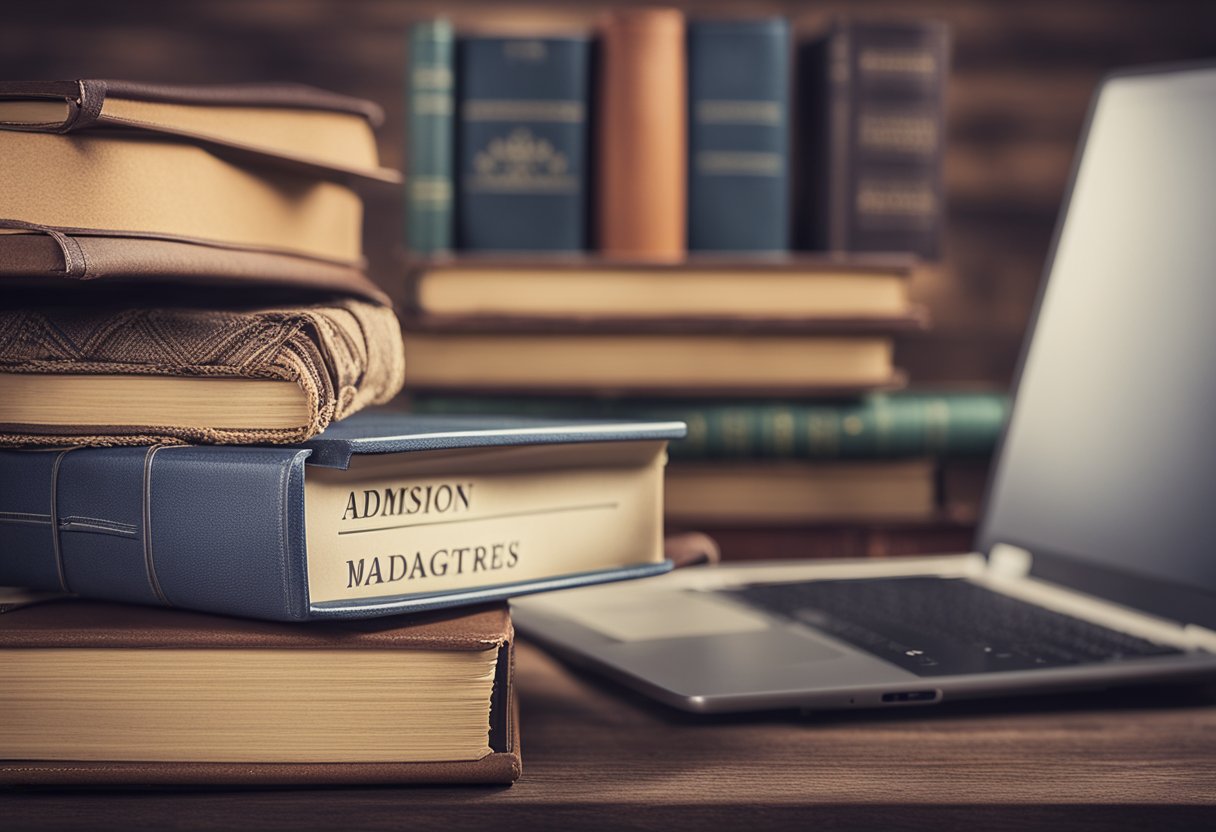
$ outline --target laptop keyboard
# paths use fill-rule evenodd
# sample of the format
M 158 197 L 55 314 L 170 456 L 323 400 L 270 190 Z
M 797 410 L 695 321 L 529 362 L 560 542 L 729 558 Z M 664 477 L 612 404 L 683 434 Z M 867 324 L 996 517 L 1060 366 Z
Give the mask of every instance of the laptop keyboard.
M 817 629 L 923 677 L 1056 667 L 1180 653 L 1178 649 L 1115 631 L 1003 595 L 962 579 L 927 577 L 895 578 L 756 584 L 725 592 L 729 596 Z

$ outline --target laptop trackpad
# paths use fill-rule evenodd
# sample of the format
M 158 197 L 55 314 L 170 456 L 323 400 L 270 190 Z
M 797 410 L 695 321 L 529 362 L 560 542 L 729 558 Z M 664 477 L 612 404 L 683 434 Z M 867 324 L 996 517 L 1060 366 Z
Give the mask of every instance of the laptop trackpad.
M 603 599 L 583 598 L 578 604 L 562 605 L 561 615 L 615 641 L 633 642 L 766 631 L 771 627 L 771 621 L 763 615 L 705 593 L 687 592 L 623 594 L 619 592 L 606 593 Z

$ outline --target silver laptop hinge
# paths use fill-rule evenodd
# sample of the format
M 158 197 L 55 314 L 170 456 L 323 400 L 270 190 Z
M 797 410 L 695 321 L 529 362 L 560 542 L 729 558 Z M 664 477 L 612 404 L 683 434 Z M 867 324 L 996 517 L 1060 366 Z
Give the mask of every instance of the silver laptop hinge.
M 1030 577 L 1033 555 L 1027 549 L 999 542 L 991 547 L 983 580 L 993 588 L 1052 609 L 1093 621 L 1112 628 L 1176 645 L 1216 652 L 1216 632 L 1193 624 L 1184 624 L 1159 617 L 1063 586 Z
M 988 568 L 991 573 L 997 576 L 1015 578 L 1025 577 L 1030 574 L 1033 560 L 1031 552 L 1019 547 L 1003 543 L 998 543 L 993 545 L 990 551 L 988 561 Z

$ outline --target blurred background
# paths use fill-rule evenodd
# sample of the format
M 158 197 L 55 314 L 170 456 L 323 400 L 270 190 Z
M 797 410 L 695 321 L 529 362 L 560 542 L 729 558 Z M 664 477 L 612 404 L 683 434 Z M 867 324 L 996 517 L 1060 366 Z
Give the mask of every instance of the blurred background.
M 921 389 L 1003 391 L 1012 374 L 1091 93 L 1103 74 L 1120 66 L 1216 57 L 1216 4 L 1171 0 L 1023 0 L 935 0 L 895 2 L 859 0 L 855 2 L 672 2 L 692 16 L 725 14 L 784 15 L 798 38 L 823 29 L 834 17 L 874 22 L 932 19 L 949 24 L 951 45 L 950 71 L 945 93 L 945 213 L 940 259 L 914 274 L 911 298 L 927 308 L 932 328 L 897 336 L 895 361 Z M 296 81 L 374 100 L 387 112 L 378 140 L 384 165 L 406 168 L 408 28 L 412 22 L 443 15 L 457 26 L 525 33 L 565 27 L 592 27 L 606 10 L 630 3 L 534 2 L 413 2 L 409 0 L 215 0 L 208 2 L 42 2 L 9 4 L 0 31 L 0 75 L 9 79 L 110 78 L 185 83 Z M 797 544 L 809 553 L 881 555 L 967 546 L 975 509 L 924 523 L 820 522 L 799 532 Z M 399 302 L 407 297 L 403 264 L 405 200 L 400 192 L 369 196 L 364 245 L 372 276 Z M 756 556 L 792 540 L 790 529 L 753 527 L 719 531 L 728 556 Z M 982 463 L 960 473 L 976 493 L 984 478 Z
M 899 362 L 918 383 L 1006 384 L 1012 371 L 1091 92 L 1104 72 L 1128 64 L 1216 57 L 1216 6 L 1187 0 L 1077 0 L 874 2 L 675 3 L 690 11 L 787 15 L 799 31 L 816 30 L 837 14 L 875 20 L 929 17 L 950 23 L 952 35 L 951 76 L 947 91 L 946 226 L 943 267 L 914 288 L 914 295 L 931 307 L 934 331 L 901 341 Z M 273 80 L 303 82 L 375 100 L 386 109 L 386 122 L 378 137 L 384 164 L 404 167 L 406 28 L 411 21 L 443 14 L 457 23 L 501 24 L 525 31 L 533 21 L 587 23 L 613 4 L 570 2 L 537 3 L 415 2 L 408 0 L 213 0 L 209 2 L 46 2 L 10 4 L 0 31 L 0 74 L 12 79 L 93 77 L 204 83 Z M 391 252 L 401 239 L 403 200 L 389 196 L 369 208 L 367 251 L 376 280 L 399 295 L 403 285 Z

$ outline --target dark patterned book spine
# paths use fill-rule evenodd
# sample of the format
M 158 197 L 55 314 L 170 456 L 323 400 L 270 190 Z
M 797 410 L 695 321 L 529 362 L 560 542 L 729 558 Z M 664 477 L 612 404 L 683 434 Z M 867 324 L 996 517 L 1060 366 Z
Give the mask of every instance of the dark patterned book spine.
M 460 92 L 458 245 L 461 249 L 479 251 L 577 251 L 586 248 L 588 172 L 587 155 L 587 125 L 590 41 L 584 37 L 534 39 L 473 37 L 459 41 Z
M 929 259 L 938 257 L 944 212 L 942 165 L 944 142 L 944 94 L 948 65 L 948 30 L 944 24 L 924 21 L 895 24 L 839 24 L 823 39 L 805 46 L 800 56 L 800 122 L 808 157 L 804 166 L 800 240 L 805 247 L 817 250 L 911 252 Z
M 453 171 L 454 135 L 454 43 L 452 26 L 445 19 L 417 23 L 411 27 L 409 36 L 408 111 L 407 245 L 411 253 L 424 254 L 447 251 L 452 249 L 454 201 Z
M 783 18 L 743 21 L 703 21 L 688 24 L 689 122 L 688 246 L 694 251 L 784 252 L 789 246 L 789 27 Z

